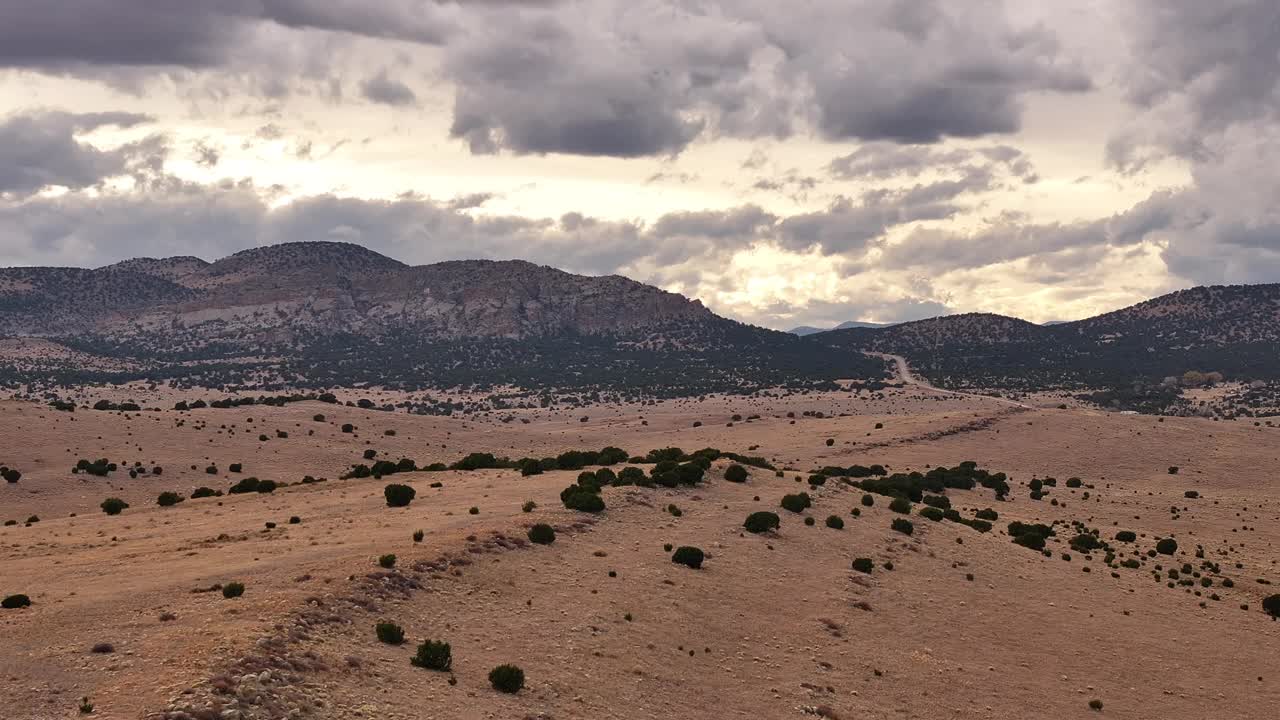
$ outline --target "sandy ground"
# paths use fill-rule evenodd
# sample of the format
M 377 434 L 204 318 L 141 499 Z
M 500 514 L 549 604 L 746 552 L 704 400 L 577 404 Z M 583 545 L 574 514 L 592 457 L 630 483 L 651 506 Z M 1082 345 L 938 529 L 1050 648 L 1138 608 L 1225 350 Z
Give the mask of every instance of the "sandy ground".
M 1088 701 L 1102 700 L 1101 716 L 1123 718 L 1271 718 L 1280 703 L 1280 675 L 1273 660 L 1280 627 L 1260 611 L 1280 578 L 1280 489 L 1269 472 L 1280 458 L 1280 430 L 1240 422 L 1116 415 L 1076 408 L 1016 406 L 910 387 L 876 396 L 833 393 L 758 399 L 724 398 L 554 411 L 517 411 L 514 420 L 417 417 L 315 403 L 186 412 L 64 413 L 22 402 L 0 402 L 1 462 L 24 473 L 18 484 L 0 483 L 0 537 L 0 595 L 27 593 L 33 606 L 0 612 L 0 718 L 77 718 L 81 697 L 90 697 L 95 718 L 139 718 L 220 702 L 228 717 L 407 718 L 958 718 L 1095 717 Z M 381 458 L 450 462 L 471 451 L 540 456 L 609 444 L 639 454 L 662 446 L 711 447 L 768 457 L 785 475 L 753 469 L 747 484 L 725 483 L 721 461 L 697 489 L 606 488 L 607 512 L 592 517 L 564 510 L 557 495 L 578 473 L 556 472 L 525 478 L 510 470 L 396 475 L 419 491 L 409 508 L 386 508 L 382 480 L 337 480 L 369 448 Z M 782 494 L 808 488 L 796 478 L 819 466 L 882 463 L 897 471 L 965 461 L 1011 474 L 1015 491 L 1002 504 L 987 490 L 947 492 L 958 509 L 996 508 L 1001 516 L 991 534 L 916 517 L 913 537 L 891 531 L 887 498 L 862 508 L 860 491 L 833 481 L 814 492 L 814 527 L 776 506 Z M 1066 528 L 1050 544 L 1052 558 L 1012 544 L 1003 529 L 1009 521 L 1081 520 L 1108 539 L 1120 528 L 1140 533 L 1128 557 L 1168 534 L 1179 538 L 1179 555 L 1116 571 L 1066 548 Z M 259 495 L 190 500 L 169 509 L 154 505 L 158 492 L 227 487 L 243 475 L 293 482 L 308 474 L 330 480 Z M 1198 563 L 1196 545 L 1222 568 L 1210 588 L 1167 586 L 1151 570 Z M 418 641 L 446 639 L 453 647 L 453 674 L 416 669 L 408 661 Z M 162 476 L 70 474 L 77 459 L 163 466 Z M 487 670 L 508 661 L 524 668 L 527 686 L 516 696 L 501 695 L 488 686 Z M 780 533 L 755 537 L 740 530 L 745 515 L 761 508 L 783 515 Z M 697 572 L 671 563 L 663 544 L 701 546 L 709 558 Z M 409 639 L 402 647 L 378 644 L 372 626 L 382 618 L 401 624 Z M 551 522 L 561 533 L 550 547 L 522 543 L 531 522 Z M 1045 499 L 1032 502 L 1025 485 L 1033 476 L 1060 480 Z M 235 580 L 248 588 L 238 600 L 198 590 Z M 120 517 L 102 515 L 97 504 L 112 495 L 132 504 Z M 853 557 L 877 560 L 871 575 L 850 571 Z M 396 553 L 397 571 L 380 572 L 376 557 Z M 831 513 L 845 518 L 843 531 L 823 527 Z M 113 653 L 90 652 L 96 643 L 111 643 Z M 1073 475 L 1087 487 L 1065 488 Z

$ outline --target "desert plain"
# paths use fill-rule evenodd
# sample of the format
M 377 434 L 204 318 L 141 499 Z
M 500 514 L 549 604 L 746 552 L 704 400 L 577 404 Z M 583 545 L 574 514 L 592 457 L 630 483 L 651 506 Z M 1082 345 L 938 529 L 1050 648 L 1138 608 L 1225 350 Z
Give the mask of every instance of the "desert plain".
M 382 719 L 455 718 L 1275 718 L 1280 707 L 1280 625 L 1262 610 L 1280 580 L 1279 429 L 1263 422 L 1110 413 L 1043 396 L 1012 402 L 907 385 L 878 392 L 816 392 L 523 410 L 474 416 L 421 416 L 318 402 L 173 411 L 173 393 L 138 398 L 143 411 L 61 411 L 28 401 L 0 401 L 1 462 L 22 477 L 1 487 L 0 550 L 0 595 L 26 594 L 30 606 L 0 611 L 0 716 L 8 720 L 85 717 L 120 718 L 355 718 Z M 473 452 L 537 458 L 608 445 L 638 457 L 659 448 L 712 449 L 764 458 L 773 469 L 749 466 L 746 483 L 725 481 L 730 459 L 718 458 L 694 487 L 603 487 L 604 512 L 567 510 L 559 496 L 581 471 L 451 470 L 341 479 L 367 458 L 450 464 Z M 808 482 L 818 468 L 880 464 L 891 474 L 964 463 L 1007 475 L 1011 490 L 1002 501 L 987 487 L 944 492 L 961 516 L 994 509 L 991 531 L 920 516 L 921 502 L 902 515 L 843 476 Z M 418 643 L 430 639 L 451 644 L 452 667 L 436 672 L 410 664 Z M 290 484 L 271 492 L 190 498 L 198 486 L 222 490 L 249 476 Z M 1007 525 L 1014 522 L 1054 525 L 1043 552 L 1014 543 Z M 491 688 L 488 671 L 506 662 L 522 668 L 526 683 L 516 695 Z M 757 510 L 779 514 L 776 532 L 747 533 L 743 520 Z M 698 570 L 672 562 L 672 546 L 700 547 L 706 558 Z M 417 494 L 407 507 L 388 507 L 386 484 L 408 484 Z M 782 496 L 804 491 L 813 504 L 798 514 L 779 507 Z M 116 462 L 106 477 L 71 470 L 79 460 Z M 530 543 L 527 531 L 539 522 L 556 528 L 554 543 Z M 379 642 L 378 622 L 402 626 L 404 644 Z M 1108 548 L 1081 552 L 1068 543 L 1092 531 Z M 111 496 L 129 504 L 118 516 L 99 508 Z M 167 508 L 156 504 L 162 491 L 187 498 Z M 244 594 L 227 599 L 218 588 L 241 582 Z M 1156 553 L 1158 539 L 1176 539 L 1173 554 Z M 892 529 L 894 519 L 910 519 L 911 535 Z M 857 557 L 873 561 L 870 573 L 852 569 Z

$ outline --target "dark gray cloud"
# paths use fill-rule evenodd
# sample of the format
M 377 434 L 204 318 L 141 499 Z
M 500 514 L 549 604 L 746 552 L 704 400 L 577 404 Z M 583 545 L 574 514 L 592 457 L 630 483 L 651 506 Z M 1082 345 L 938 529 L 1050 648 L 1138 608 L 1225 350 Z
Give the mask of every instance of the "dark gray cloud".
M 927 173 L 944 174 L 957 174 L 963 177 L 991 176 L 999 172 L 1026 182 L 1033 182 L 1038 178 L 1030 159 L 1023 151 L 1008 145 L 993 145 L 974 149 L 958 147 L 951 148 L 919 144 L 899 144 L 883 141 L 863 144 L 850 154 L 836 158 L 829 163 L 827 170 L 835 178 L 848 180 L 879 181 L 915 178 Z
M 1134 47 L 1133 66 L 1121 75 L 1137 116 L 1108 143 L 1108 158 L 1124 171 L 1137 171 L 1152 161 L 1172 157 L 1188 164 L 1192 182 L 1176 191 L 1157 193 L 1129 213 L 1126 221 L 1137 230 L 1160 235 L 1162 257 L 1171 273 L 1192 283 L 1280 282 L 1280 211 L 1274 199 L 1280 196 L 1280 100 L 1280 5 L 1266 0 L 1228 0 L 1212 3 L 1141 1 L 1129 18 Z
M 458 85 L 453 136 L 467 140 L 474 151 L 635 156 L 678 152 L 702 134 L 741 137 L 787 137 L 807 123 L 829 138 L 931 143 L 946 137 L 974 137 L 1015 132 L 1021 125 L 1023 98 L 1038 92 L 1086 92 L 1093 83 L 1062 51 L 1050 30 L 1012 27 L 998 2 L 947 5 L 933 1 L 901 2 L 814 0 L 777 12 L 776 4 L 755 0 L 639 4 L 607 0 L 586 11 L 580 6 L 486 22 L 464 42 L 449 46 L 448 74 Z
M 72 67 L 82 65 L 172 65 L 190 67 L 206 67 L 222 62 L 229 47 L 239 40 L 243 27 L 234 18 L 257 4 L 249 1 L 218 3 L 176 3 L 163 0 L 83 0 L 73 3 L 38 0 L 8 0 L 0 5 L 0 64 L 21 67 Z
M 844 179 L 859 179 L 882 180 L 900 177 L 916 177 L 926 172 L 968 163 L 975 156 L 972 151 L 961 148 L 946 148 L 917 144 L 901 144 L 882 141 L 864 144 L 850 154 L 832 160 L 827 169 L 833 176 Z
M 1092 86 L 1045 28 L 1012 26 L 1000 3 L 983 0 L 961 6 L 929 0 L 811 0 L 779 13 L 774 2 L 746 0 L 562 3 L 545 1 L 441 2 L 426 0 L 225 0 L 215 3 L 177 3 L 166 0 L 83 0 L 73 5 L 43 0 L 12 0 L 0 5 L 0 65 L 102 77 L 140 92 L 140 71 L 171 68 L 226 70 L 229 80 L 262 96 L 281 98 L 305 81 L 317 84 L 306 91 L 340 100 L 343 70 L 332 66 L 335 44 L 327 37 L 283 49 L 272 27 L 443 46 L 443 76 L 455 86 L 451 135 L 468 143 L 473 152 L 558 153 L 627 157 L 676 154 L 700 137 L 782 138 L 813 130 L 829 138 L 921 142 L 1013 132 L 1020 127 L 1023 98 L 1037 92 L 1079 92 Z M 403 81 L 379 75 L 362 82 L 360 95 L 376 102 L 408 106 L 421 92 Z
M 457 84 L 452 135 L 468 142 L 474 153 L 491 153 L 503 148 L 517 153 L 562 153 L 629 157 L 679 152 L 701 131 L 702 123 L 682 116 L 681 78 L 668 76 L 627 55 L 632 48 L 604 37 L 588 34 L 551 14 L 509 17 L 505 23 L 495 23 L 453 51 L 446 69 Z
M 360 88 L 363 96 L 372 102 L 395 106 L 403 106 L 416 104 L 417 96 L 410 87 L 398 80 L 389 77 L 385 69 L 374 76 L 363 81 Z
M 88 66 L 169 66 L 203 68 L 225 64 L 246 43 L 255 23 L 267 22 L 298 29 L 315 29 L 426 43 L 441 43 L 456 27 L 447 8 L 436 2 L 416 0 L 383 0 L 373 3 L 356 0 L 218 0 L 214 2 L 173 2 L 169 0 L 78 0 L 74 3 L 39 0 L 8 0 L 0 5 L 0 65 L 71 70 Z
M 1240 124 L 1276 123 L 1280 118 L 1280 4 L 1266 0 L 1226 0 L 1208 3 L 1156 0 L 1140 0 L 1129 17 L 1134 46 L 1133 68 L 1124 75 L 1128 99 L 1137 107 L 1149 112 L 1114 140 L 1108 149 L 1111 160 L 1124 167 L 1140 166 L 1151 159 L 1169 153 L 1200 159 L 1214 153 L 1211 137 Z
M 164 145 L 156 140 L 131 143 L 109 150 L 100 150 L 79 138 L 81 134 L 109 126 L 129 128 L 151 121 L 146 115 L 117 112 L 85 113 L 35 112 L 10 116 L 0 121 L 0 194 L 28 195 L 50 187 L 59 186 L 75 190 L 97 185 L 105 179 L 125 174 L 142 167 L 155 169 L 157 161 L 163 162 Z

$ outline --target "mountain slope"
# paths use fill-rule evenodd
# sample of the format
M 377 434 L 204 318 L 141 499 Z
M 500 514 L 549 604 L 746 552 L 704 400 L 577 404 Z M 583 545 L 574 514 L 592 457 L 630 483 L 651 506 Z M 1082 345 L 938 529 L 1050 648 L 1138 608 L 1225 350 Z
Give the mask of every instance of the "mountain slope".
M 408 388 L 478 384 L 484 385 L 653 387 L 655 392 L 749 391 L 767 385 L 822 383 L 838 378 L 883 378 L 883 364 L 856 354 L 816 354 L 799 337 L 740 324 L 714 315 L 697 301 L 617 276 L 585 277 L 521 261 L 457 261 L 414 267 L 346 243 L 298 243 L 250 249 L 209 264 L 195 258 L 137 259 L 99 269 L 31 268 L 0 270 L 0 335 L 50 338 L 79 353 L 121 360 L 143 368 L 139 376 L 223 385 L 309 386 L 369 383 Z M 50 380 L 11 367 L 0 376 L 6 382 Z M 88 378 L 76 368 L 66 367 L 62 379 L 130 379 L 126 376 Z
M 1115 385 L 1137 381 L 1153 382 L 1191 370 L 1217 371 L 1236 379 L 1280 379 L 1280 285 L 1202 287 L 1176 292 L 1093 318 L 1050 325 L 1037 325 L 1013 318 L 988 314 L 951 315 L 882 329 L 833 331 L 815 337 L 825 344 L 847 350 L 867 350 L 904 355 L 918 372 L 940 385 L 1001 387 L 1026 389 L 1080 385 Z

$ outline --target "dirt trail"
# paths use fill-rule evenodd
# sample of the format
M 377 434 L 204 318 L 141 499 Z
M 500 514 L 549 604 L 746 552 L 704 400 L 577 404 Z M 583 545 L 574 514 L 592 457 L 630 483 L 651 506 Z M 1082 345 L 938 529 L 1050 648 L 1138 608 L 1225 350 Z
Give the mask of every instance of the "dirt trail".
M 1008 399 L 995 396 L 939 388 L 913 375 L 904 357 L 899 355 L 867 352 L 867 355 L 893 361 L 895 365 L 895 373 L 902 382 L 935 392 L 960 397 L 968 397 L 991 401 L 1027 409 L 1034 409 L 1031 405 Z

